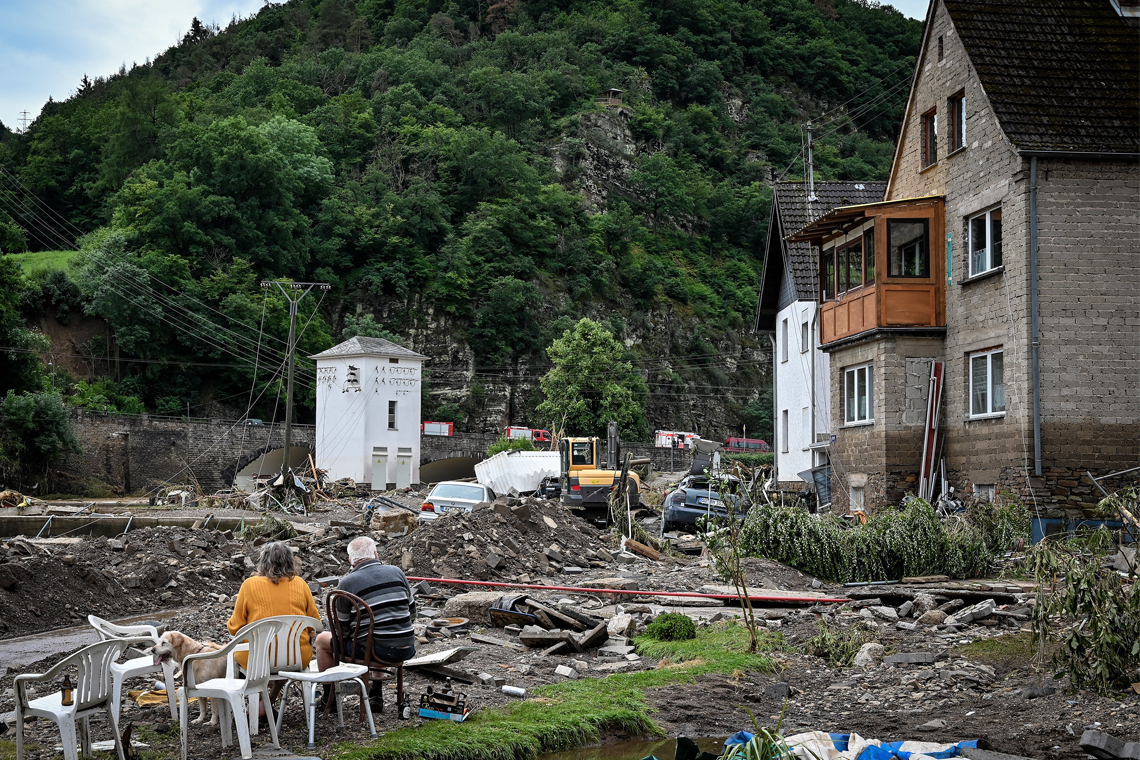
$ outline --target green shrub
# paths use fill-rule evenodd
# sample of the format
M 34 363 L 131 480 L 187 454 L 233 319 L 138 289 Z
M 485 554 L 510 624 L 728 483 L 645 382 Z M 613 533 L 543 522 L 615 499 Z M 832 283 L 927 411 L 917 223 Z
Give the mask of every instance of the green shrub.
M 926 501 L 914 500 L 899 509 L 883 509 L 871 514 L 865 524 L 846 525 L 838 517 L 813 515 L 791 506 L 761 506 L 752 510 L 746 518 L 740 544 L 743 553 L 772 559 L 797 568 L 830 582 L 888 580 L 921 575 L 942 574 L 957 578 L 976 576 L 988 570 L 993 554 L 992 523 L 977 524 L 970 521 L 944 522 Z
M 530 439 L 520 438 L 508 438 L 504 436 L 497 441 L 489 446 L 486 453 L 488 458 L 504 451 L 534 451 L 538 450 Z
M 805 642 L 807 651 L 826 660 L 832 665 L 838 667 L 849 666 L 863 645 L 872 641 L 873 637 L 864 622 L 858 621 L 848 627 L 832 630 L 825 621 L 819 620 L 819 632 Z
M 681 613 L 663 613 L 653 620 L 646 629 L 646 635 L 660 641 L 681 641 L 696 639 L 696 627 L 692 619 Z
M 765 453 L 729 453 L 724 456 L 724 461 L 739 463 L 747 467 L 753 468 L 763 466 L 770 466 L 774 465 L 774 453 L 767 452 Z

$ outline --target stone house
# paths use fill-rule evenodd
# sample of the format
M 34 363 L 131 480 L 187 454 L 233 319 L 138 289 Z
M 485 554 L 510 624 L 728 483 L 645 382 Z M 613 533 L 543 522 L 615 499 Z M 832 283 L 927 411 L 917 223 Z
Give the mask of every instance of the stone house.
M 1138 19 L 1112 0 L 932 0 L 907 108 L 883 202 L 834 208 L 789 239 L 814 246 L 820 258 L 820 344 L 831 366 L 833 502 L 838 509 L 896 503 L 915 490 L 923 449 L 932 361 L 944 370 L 935 465 L 959 495 L 988 498 L 1007 490 L 1022 497 L 1043 518 L 1072 518 L 1098 501 L 1099 494 L 1087 473 L 1097 476 L 1140 466 L 1140 169 L 1140 88 Z
M 831 428 L 828 355 L 818 345 L 818 295 L 817 256 L 807 242 L 792 242 L 786 238 L 836 207 L 881 201 L 886 183 L 835 181 L 799 182 L 775 182 L 754 331 L 768 333 L 773 343 L 774 431 L 773 449 L 778 482 L 785 488 L 803 488 L 806 481 L 812 481 L 822 504 L 830 501 L 830 464 L 828 456 Z

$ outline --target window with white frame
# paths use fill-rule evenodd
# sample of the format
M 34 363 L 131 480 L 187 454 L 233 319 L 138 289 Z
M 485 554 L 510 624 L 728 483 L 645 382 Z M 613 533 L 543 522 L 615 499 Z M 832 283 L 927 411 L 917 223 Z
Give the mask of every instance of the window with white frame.
M 1002 216 L 1000 206 L 969 218 L 969 265 L 970 277 L 1002 266 Z
M 873 367 L 871 363 L 846 369 L 844 373 L 844 424 L 857 424 L 873 422 Z
M 788 347 L 789 333 L 788 318 L 781 321 L 781 330 L 780 341 L 781 345 L 780 349 L 782 362 L 788 361 Z
M 805 320 L 801 324 L 801 353 L 809 351 L 809 334 L 810 330 L 809 326 L 809 322 Z
M 969 379 L 970 417 L 983 417 L 1004 414 L 1006 407 L 1004 388 L 1004 351 L 1000 348 L 969 354 Z
M 780 434 L 781 452 L 785 453 L 789 452 L 789 411 L 785 409 L 781 414 L 781 425 Z

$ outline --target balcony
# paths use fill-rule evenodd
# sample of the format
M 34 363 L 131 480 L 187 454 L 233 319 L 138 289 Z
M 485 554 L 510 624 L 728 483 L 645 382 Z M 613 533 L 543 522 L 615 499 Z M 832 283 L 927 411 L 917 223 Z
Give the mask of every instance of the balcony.
M 945 326 L 945 262 L 940 243 L 944 238 L 944 213 L 942 197 L 928 197 L 837 208 L 788 239 L 794 241 L 808 241 L 818 251 L 821 301 L 820 346 L 883 328 L 937 328 Z

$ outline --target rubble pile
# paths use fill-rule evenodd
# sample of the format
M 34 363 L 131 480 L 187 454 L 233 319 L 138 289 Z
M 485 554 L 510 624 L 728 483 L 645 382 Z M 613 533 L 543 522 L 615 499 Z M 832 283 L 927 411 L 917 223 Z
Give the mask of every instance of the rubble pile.
M 571 576 L 581 574 L 588 569 L 610 566 L 616 561 L 614 555 L 604 548 L 601 532 L 555 502 L 540 499 L 507 497 L 479 505 L 469 512 L 448 512 L 403 536 L 377 533 L 382 558 L 405 569 L 408 575 L 449 578 L 506 579 L 527 582 L 538 576 L 560 573 Z
M 0 634 L 7 636 L 86 622 L 86 615 L 120 616 L 136 612 L 149 613 L 233 595 L 254 567 L 253 546 L 235 538 L 232 532 L 175 528 L 143 528 L 113 539 L 104 538 L 79 541 L 33 541 L 15 538 L 0 543 Z

